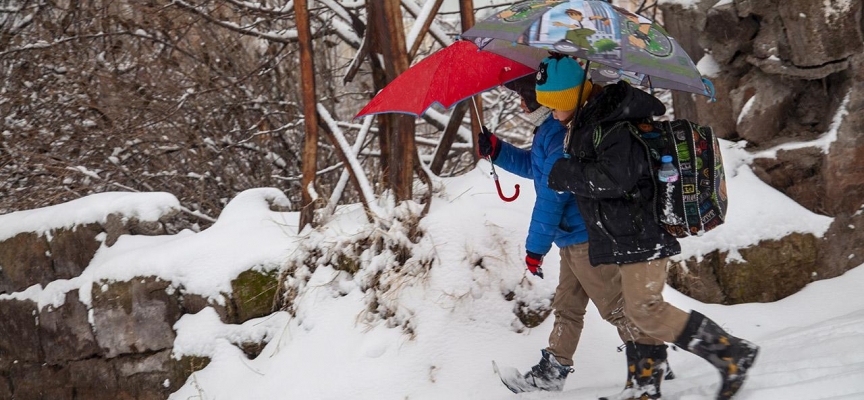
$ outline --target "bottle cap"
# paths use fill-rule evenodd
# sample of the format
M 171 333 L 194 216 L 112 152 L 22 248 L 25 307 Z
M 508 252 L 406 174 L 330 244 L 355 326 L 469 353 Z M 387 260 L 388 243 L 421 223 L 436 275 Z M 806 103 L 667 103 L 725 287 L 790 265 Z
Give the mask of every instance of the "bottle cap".
M 672 156 L 668 155 L 665 155 L 661 157 L 661 162 L 664 163 L 671 163 L 673 160 Z

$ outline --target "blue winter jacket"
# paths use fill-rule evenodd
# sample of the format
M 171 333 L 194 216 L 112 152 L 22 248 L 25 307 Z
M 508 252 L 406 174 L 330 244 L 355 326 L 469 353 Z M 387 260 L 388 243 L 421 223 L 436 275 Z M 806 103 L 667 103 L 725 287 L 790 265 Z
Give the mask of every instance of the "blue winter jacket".
M 555 162 L 564 155 L 563 144 L 567 129 L 550 115 L 536 130 L 530 151 L 521 149 L 502 141 L 500 152 L 493 163 L 514 174 L 533 180 L 536 193 L 536 200 L 534 206 L 526 244 L 526 251 L 544 255 L 549 251 L 553 242 L 560 248 L 575 244 L 587 242 L 588 238 L 585 223 L 579 211 L 573 193 L 568 192 L 558 193 L 548 187 L 548 175 Z

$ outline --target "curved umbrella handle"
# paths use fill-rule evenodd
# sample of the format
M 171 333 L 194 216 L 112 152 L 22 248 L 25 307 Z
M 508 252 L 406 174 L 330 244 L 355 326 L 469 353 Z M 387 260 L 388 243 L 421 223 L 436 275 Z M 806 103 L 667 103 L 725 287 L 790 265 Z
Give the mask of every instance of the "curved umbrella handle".
M 512 197 L 508 197 L 503 194 L 500 183 L 496 178 L 495 181 L 496 186 L 499 196 L 503 201 L 507 202 L 511 202 L 515 200 L 519 195 L 520 191 L 520 185 L 518 184 L 515 185 L 515 192 L 513 196 Z

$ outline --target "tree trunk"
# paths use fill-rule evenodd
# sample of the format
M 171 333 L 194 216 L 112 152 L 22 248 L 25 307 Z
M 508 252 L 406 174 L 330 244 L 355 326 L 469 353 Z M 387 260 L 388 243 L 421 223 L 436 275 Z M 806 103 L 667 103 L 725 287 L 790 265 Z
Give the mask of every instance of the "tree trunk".
M 472 100 L 476 103 L 471 104 L 471 115 L 472 137 L 474 141 L 473 145 L 475 150 L 473 154 L 476 161 L 478 158 L 477 144 L 476 139 L 481 129 L 483 118 L 483 107 L 482 96 L 478 95 Z M 475 24 L 474 13 L 473 0 L 460 0 L 460 14 L 462 31 L 464 32 L 471 28 Z
M 316 157 L 317 159 L 318 123 L 316 108 L 314 62 L 312 54 L 312 39 L 308 15 L 308 5 L 306 0 L 295 0 L 294 5 L 300 50 L 300 56 L 305 135 L 302 159 L 302 206 L 298 231 L 301 231 L 308 224 L 314 225 L 314 200 L 310 191 L 314 184 L 317 168 Z
M 387 131 L 379 131 L 382 150 L 382 159 L 386 159 L 385 173 L 388 177 L 389 186 L 393 191 L 398 201 L 411 200 L 412 194 L 414 157 L 416 147 L 414 139 L 415 130 L 414 117 L 396 114 L 390 114 L 385 117 L 379 117 L 379 123 L 386 118 L 387 123 L 379 124 L 386 127 Z M 384 0 L 377 2 L 368 2 L 369 11 L 370 27 L 374 26 L 377 43 L 377 50 L 381 52 L 385 63 L 386 81 L 390 82 L 407 69 L 409 65 L 399 0 Z

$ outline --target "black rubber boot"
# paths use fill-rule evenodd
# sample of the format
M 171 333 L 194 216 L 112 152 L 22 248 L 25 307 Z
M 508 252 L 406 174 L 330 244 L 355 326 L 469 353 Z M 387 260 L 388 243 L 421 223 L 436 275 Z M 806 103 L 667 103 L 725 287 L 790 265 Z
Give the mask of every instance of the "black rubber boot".
M 716 398 L 718 400 L 729 400 L 739 391 L 745 380 L 748 369 L 752 366 L 760 348 L 745 340 L 730 335 L 713 321 L 698 312 L 692 311 L 684 331 L 675 342 L 677 346 L 699 356 L 708 361 L 717 368 L 721 375 L 721 388 Z
M 627 381 L 622 392 L 613 396 L 601 397 L 600 400 L 654 400 L 661 399 L 661 385 L 667 370 L 667 345 L 645 345 L 632 342 L 626 342 L 626 352 L 628 368 Z

